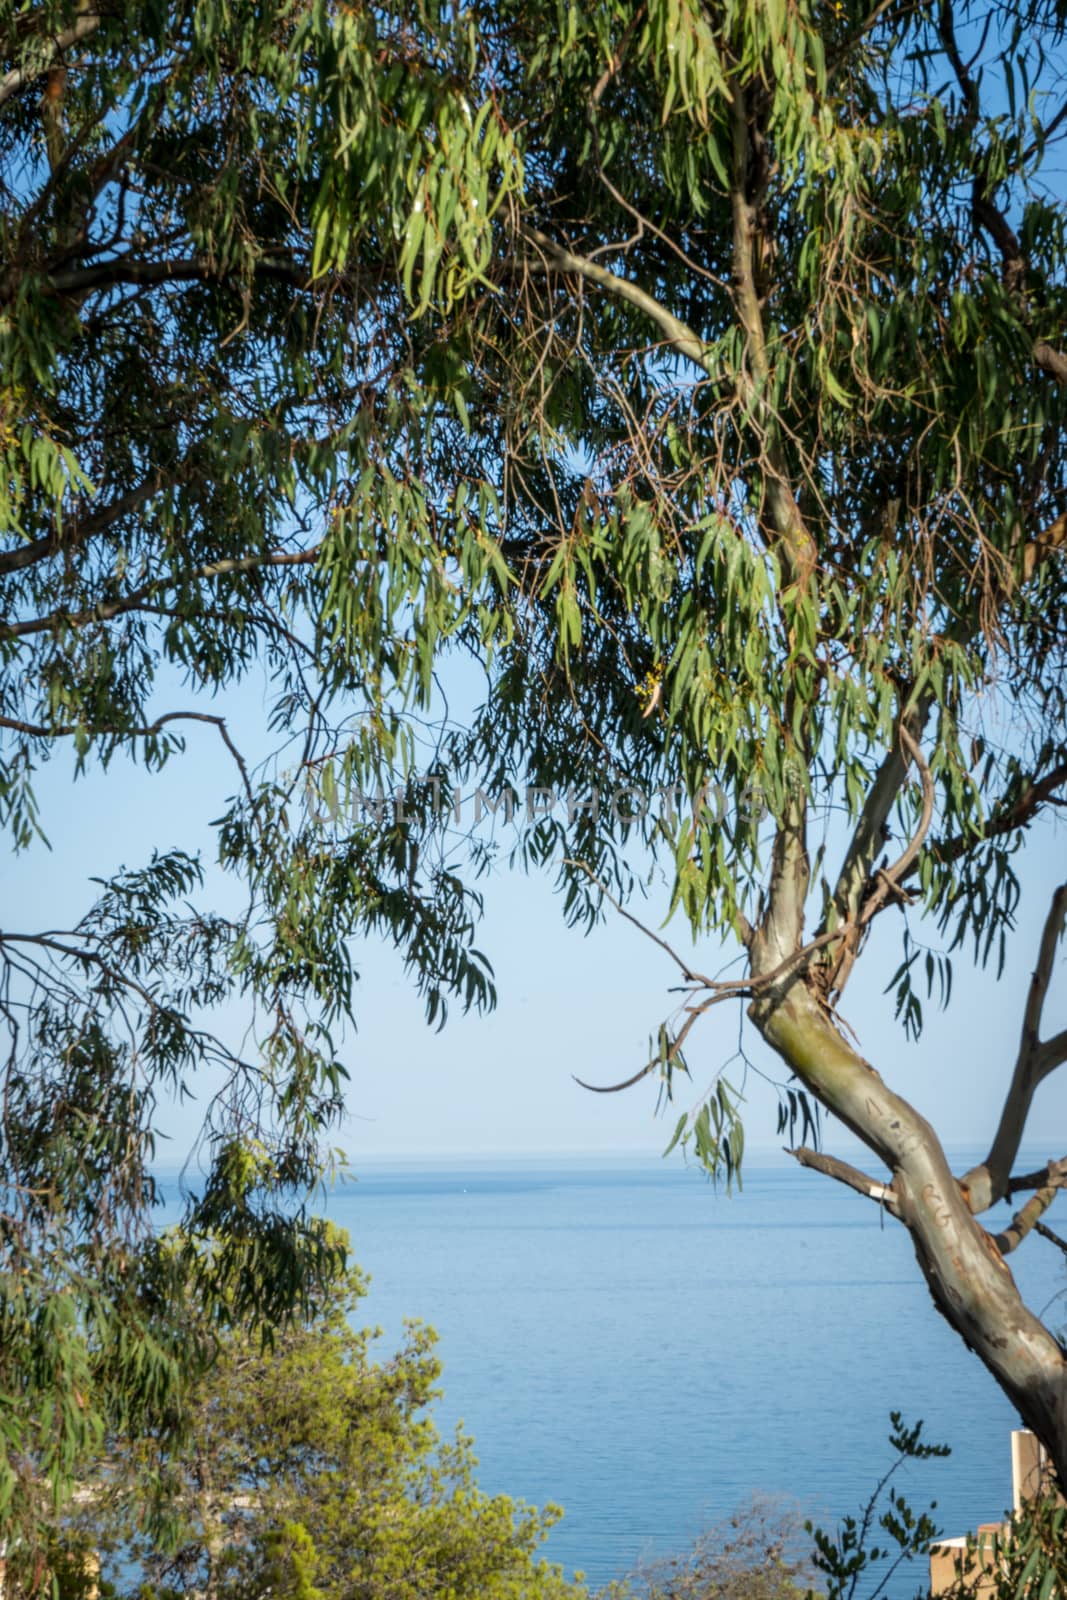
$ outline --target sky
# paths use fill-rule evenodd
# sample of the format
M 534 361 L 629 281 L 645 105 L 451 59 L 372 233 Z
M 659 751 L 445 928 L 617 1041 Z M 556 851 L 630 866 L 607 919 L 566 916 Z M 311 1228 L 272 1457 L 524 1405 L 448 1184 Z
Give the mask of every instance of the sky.
M 742 1039 L 754 1067 L 781 1079 L 782 1068 L 732 1003 L 713 1010 L 691 1034 L 692 1083 L 680 1080 L 676 1106 L 657 1117 L 653 1080 L 618 1095 L 592 1095 L 574 1080 L 611 1083 L 631 1075 L 647 1058 L 648 1041 L 676 1003 L 668 992 L 678 975 L 668 956 L 613 911 L 590 935 L 567 929 L 548 880 L 501 869 L 484 882 L 485 918 L 477 942 L 493 963 L 500 1001 L 492 1015 L 465 1016 L 454 1006 L 441 1033 L 427 1028 L 421 1002 L 395 953 L 371 941 L 357 951 L 356 1028 L 341 1051 L 351 1076 L 345 1121 L 336 1138 L 358 1171 L 359 1162 L 400 1155 L 441 1159 L 509 1153 L 662 1151 L 679 1112 L 695 1104 Z M 947 1147 L 987 1146 L 1017 1049 L 1023 1004 L 1051 889 L 1067 870 L 1067 829 L 1050 822 L 1032 830 L 1021 864 L 1022 904 L 1003 979 L 972 969 L 965 953 L 957 959 L 953 1000 L 947 1014 L 926 1006 L 926 1028 L 918 1044 L 906 1041 L 884 989 L 900 958 L 901 914 L 885 912 L 854 972 L 841 1007 L 868 1060 L 933 1123 Z M 120 762 L 74 781 L 71 761 L 61 756 L 42 769 L 38 792 L 51 850 L 39 845 L 5 864 L 6 925 L 19 930 L 70 926 L 92 899 L 91 876 L 138 864 L 156 848 L 181 847 L 214 856 L 210 823 L 234 788 L 234 772 L 214 729 L 190 725 L 187 754 L 156 776 Z M 1067 1149 L 1067 1066 L 1038 1091 L 1026 1144 L 1052 1158 Z M 744 1091 L 748 1151 L 776 1148 L 776 1093 L 735 1058 L 726 1076 Z M 193 1143 L 203 1099 L 165 1109 L 161 1160 L 180 1165 Z M 227 716 L 238 739 L 262 718 L 265 701 L 248 683 L 228 701 L 219 696 L 209 709 Z M 1045 1034 L 1067 1025 L 1067 952 L 1061 952 L 1046 1011 Z M 652 928 L 660 924 L 668 906 L 665 884 L 637 911 Z M 697 950 L 694 964 L 713 973 L 736 952 L 705 945 Z M 854 1156 L 857 1146 L 844 1129 L 825 1128 L 825 1148 Z M 246 1019 L 233 1013 L 222 1021 L 231 1042 L 240 1043 Z M 664 931 L 680 948 L 692 949 L 680 922 Z

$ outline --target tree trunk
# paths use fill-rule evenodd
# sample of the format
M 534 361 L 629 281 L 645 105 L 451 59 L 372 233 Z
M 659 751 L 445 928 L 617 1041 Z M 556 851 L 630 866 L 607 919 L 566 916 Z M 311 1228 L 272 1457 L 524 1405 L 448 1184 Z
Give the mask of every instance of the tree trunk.
M 822 1003 L 799 978 L 753 1000 L 749 1013 L 760 1032 L 813 1095 L 860 1138 L 890 1168 L 901 1220 L 907 1227 L 935 1306 L 989 1369 L 1022 1418 L 1049 1450 L 1061 1486 L 1067 1487 L 1067 1352 L 1021 1300 L 1010 1270 L 986 1230 L 971 1213 L 932 1127 L 915 1109 L 888 1088 L 876 1071 L 846 1042 Z

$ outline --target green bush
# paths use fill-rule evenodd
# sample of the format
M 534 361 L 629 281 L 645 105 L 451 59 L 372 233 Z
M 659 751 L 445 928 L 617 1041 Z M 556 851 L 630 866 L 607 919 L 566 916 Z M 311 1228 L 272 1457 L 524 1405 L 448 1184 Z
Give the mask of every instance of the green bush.
M 279 1333 L 268 1347 L 245 1336 L 226 1335 L 210 1372 L 192 1386 L 181 1447 L 164 1447 L 147 1437 L 111 1456 L 66 1531 L 70 1541 L 99 1549 L 116 1580 L 114 1592 L 146 1599 L 195 1594 L 214 1600 L 424 1600 L 582 1600 L 587 1592 L 537 1556 L 538 1547 L 561 1513 L 554 1506 L 540 1510 L 478 1490 L 470 1439 L 443 1441 L 428 1415 L 441 1371 L 432 1330 L 409 1323 L 400 1349 L 385 1362 L 373 1359 L 374 1332 L 356 1330 L 350 1322 L 366 1284 L 353 1270 L 314 1320 Z

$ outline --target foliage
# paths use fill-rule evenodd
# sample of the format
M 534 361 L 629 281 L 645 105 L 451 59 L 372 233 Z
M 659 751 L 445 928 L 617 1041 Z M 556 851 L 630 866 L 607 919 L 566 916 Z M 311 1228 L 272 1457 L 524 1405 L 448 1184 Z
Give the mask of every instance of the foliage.
M 178 1450 L 149 1435 L 113 1454 L 92 1498 L 84 1499 L 66 1536 L 75 1548 L 96 1546 L 113 1572 L 108 1591 L 163 1598 L 197 1592 L 219 1600 L 239 1600 L 269 1592 L 300 1600 L 413 1600 L 431 1596 L 493 1600 L 579 1600 L 585 1592 L 536 1557 L 537 1547 L 560 1513 L 550 1506 L 543 1514 L 477 1489 L 470 1440 L 441 1441 L 427 1413 L 440 1375 L 432 1330 L 410 1323 L 402 1347 L 386 1362 L 373 1359 L 373 1333 L 355 1331 L 350 1320 L 367 1285 L 351 1268 L 312 1320 L 290 1326 L 268 1351 L 242 1333 L 225 1336 L 216 1363 L 189 1395 L 190 1430 Z M 149 1491 L 161 1495 L 171 1518 L 167 1542 L 143 1526 L 143 1501 Z
M 917 1030 L 926 988 L 947 1000 L 960 953 L 999 965 L 1018 905 L 1015 851 L 1067 782 L 1064 683 L 1067 228 L 1049 176 L 1065 129 L 1056 64 L 1067 20 L 1060 0 L 745 3 L 389 0 L 373 7 L 322 0 L 192 0 L 117 9 L 87 0 L 2 0 L 0 103 L 0 500 L 6 519 L 0 561 L 0 820 L 21 849 L 47 829 L 32 789 L 38 764 L 67 748 L 78 767 L 166 766 L 193 736 L 217 738 L 233 765 L 233 792 L 216 823 L 219 864 L 240 891 L 236 911 L 202 904 L 201 864 L 174 849 L 110 878 L 75 928 L 0 933 L 0 1019 L 8 1035 L 0 1147 L 0 1517 L 31 1545 L 41 1480 L 62 1493 L 107 1430 L 177 1430 L 184 1368 L 202 1357 L 179 1333 L 191 1283 L 217 1333 L 236 1317 L 269 1327 L 312 1312 L 340 1264 L 310 1212 L 342 1097 L 360 937 L 394 940 L 436 1022 L 452 998 L 479 1009 L 493 1003 L 491 971 L 475 944 L 476 880 L 501 838 L 456 838 L 435 796 L 453 783 L 577 792 L 584 801 L 514 837 L 512 856 L 556 873 L 567 918 L 591 925 L 655 851 L 691 935 L 739 940 L 746 967 L 736 982 L 709 978 L 679 955 L 686 990 L 642 1073 L 673 1094 L 692 1028 L 713 1004 L 741 1002 L 794 1081 L 785 1119 L 810 1131 L 818 1103 L 863 1137 L 892 1174 L 883 1201 L 912 1231 L 934 1298 L 1067 1468 L 1067 1359 L 1019 1297 L 973 1213 L 1004 1196 L 1036 1083 L 1067 1056 L 1067 1036 L 1039 1037 L 1055 937 L 989 1164 L 957 1184 L 934 1132 L 861 1058 L 834 1010 L 876 918 L 899 909 L 910 932 L 895 984 L 898 1015 Z M 149 1229 L 159 1105 L 216 1064 L 226 1081 L 204 1124 L 204 1182 L 188 1198 L 185 1254 L 162 1269 Z M 742 1157 L 736 1094 L 723 1079 L 676 1126 L 709 1169 L 733 1177 Z M 270 734 L 236 739 L 223 712 L 253 672 L 268 681 Z M 483 701 L 451 722 L 436 684 L 459 652 L 478 662 Z M 219 1041 L 217 1008 L 236 1001 L 253 1020 L 246 1054 Z M 668 812 L 603 804 L 619 786 L 682 797 Z M 404 782 L 403 807 L 360 801 Z
M 813 1568 L 798 1519 L 789 1509 L 759 1496 L 724 1521 L 704 1531 L 684 1555 L 643 1565 L 631 1579 L 610 1585 L 598 1596 L 598 1600 L 631 1600 L 636 1594 L 643 1600 L 803 1600 Z
M 388 695 L 426 692 L 432 643 L 465 626 L 494 555 L 474 537 L 459 556 L 435 541 L 428 397 L 452 382 L 440 341 L 411 329 L 407 293 L 427 281 L 434 248 L 415 237 L 424 193 L 448 191 L 449 293 L 458 296 L 479 276 L 492 210 L 518 179 L 511 138 L 496 119 L 473 115 L 460 85 L 470 48 L 434 19 L 320 4 L 188 3 L 132 7 L 0 4 L 0 249 L 0 497 L 5 543 L 0 556 L 0 820 L 17 849 L 45 834 L 32 787 L 38 766 L 68 748 L 79 770 L 128 757 L 154 772 L 180 755 L 190 732 L 223 740 L 236 791 L 217 823 L 220 862 L 244 891 L 225 913 L 202 903 L 203 864 L 174 849 L 98 883 L 96 903 L 67 931 L 6 926 L 0 941 L 0 1025 L 5 1033 L 0 1163 L 0 1517 L 9 1539 L 32 1539 L 39 1480 L 62 1494 L 106 1430 L 178 1427 L 183 1366 L 202 1359 L 180 1324 L 191 1285 L 221 1327 L 309 1315 L 342 1263 L 312 1215 L 311 1198 L 333 1159 L 324 1140 L 343 1103 L 341 1036 L 352 1009 L 354 935 L 381 934 L 399 947 L 432 1020 L 443 1020 L 450 997 L 480 1009 L 492 1002 L 491 971 L 471 942 L 477 899 L 425 840 L 415 805 L 403 829 L 354 828 L 328 849 L 277 764 L 250 765 L 208 699 L 265 671 L 276 741 L 297 743 L 300 782 L 342 736 L 359 777 L 407 748 Z M 185 1216 L 186 1253 L 161 1273 L 150 1229 L 160 1110 L 208 1073 L 212 1094 Z M 214 1018 L 236 1003 L 250 1026 L 247 1054 L 222 1043 Z
M 892 1430 L 889 1441 L 896 1457 L 873 1491 L 859 1517 L 846 1516 L 833 1536 L 810 1522 L 805 1524 L 814 1541 L 813 1565 L 827 1577 L 826 1600 L 851 1600 L 858 1590 L 870 1600 L 893 1591 L 886 1588 L 903 1563 L 926 1556 L 938 1530 L 928 1513 L 916 1514 L 890 1481 L 905 1461 L 947 1456 L 950 1452 L 947 1446 L 922 1443 L 922 1421 L 908 1428 L 898 1412 L 891 1413 Z M 884 1545 L 868 1542 L 879 1528 L 887 1541 Z
M 950 1592 L 953 1600 L 966 1600 L 980 1592 L 997 1600 L 1053 1600 L 1067 1590 L 1067 1509 L 1053 1501 L 1033 1501 L 1010 1518 L 1003 1530 L 980 1544 L 973 1536 L 969 1539 L 957 1586 Z M 983 1582 L 982 1567 L 986 1568 Z
M 812 1558 L 815 1568 L 826 1577 L 826 1600 L 849 1600 L 858 1592 L 871 1599 L 899 1591 L 889 1585 L 904 1563 L 927 1557 L 940 1534 L 929 1513 L 937 1509 L 934 1501 L 927 1512 L 916 1514 L 890 1482 L 905 1461 L 948 1456 L 949 1448 L 921 1442 L 922 1422 L 906 1428 L 899 1413 L 893 1412 L 890 1442 L 897 1456 L 870 1497 L 859 1518 L 846 1516 L 834 1536 L 806 1522 L 816 1546 Z M 1047 1600 L 1062 1592 L 1067 1575 L 1067 1508 L 1051 1500 L 1035 1499 L 1007 1517 L 1002 1529 L 990 1537 L 969 1535 L 958 1565 L 958 1582 L 946 1593 L 953 1600 L 974 1600 L 979 1595 L 999 1600 Z M 884 1544 L 873 1543 L 881 1529 Z M 927 1593 L 925 1583 L 916 1592 Z

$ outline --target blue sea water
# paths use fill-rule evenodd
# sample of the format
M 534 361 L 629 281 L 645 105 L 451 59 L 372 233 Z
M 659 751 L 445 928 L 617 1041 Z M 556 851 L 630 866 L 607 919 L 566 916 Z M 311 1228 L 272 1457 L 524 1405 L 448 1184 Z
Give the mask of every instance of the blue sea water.
M 645 1557 L 676 1552 L 756 1491 L 783 1495 L 831 1524 L 864 1501 L 889 1461 L 889 1411 L 924 1419 L 929 1438 L 952 1446 L 950 1459 L 907 1466 L 899 1482 L 915 1506 L 936 1499 L 943 1530 L 957 1533 L 999 1516 L 1011 1497 L 1009 1434 L 1018 1419 L 983 1367 L 935 1312 L 902 1228 L 861 1197 L 790 1162 L 748 1166 L 742 1194 L 728 1197 L 679 1162 L 636 1157 L 496 1160 L 446 1164 L 367 1164 L 331 1195 L 328 1211 L 351 1235 L 356 1257 L 373 1277 L 364 1320 L 383 1326 L 385 1347 L 398 1339 L 404 1317 L 418 1317 L 438 1329 L 444 1373 L 437 1423 L 445 1431 L 461 1421 L 474 1438 L 481 1486 L 535 1503 L 558 1502 L 567 1513 L 546 1544 L 548 1556 L 600 1585 Z M 1028 1302 L 1060 1329 L 1067 1321 L 1065 1258 L 1035 1236 L 1011 1261 Z M 908 1574 L 898 1593 L 915 1592 Z
M 929 1439 L 952 1446 L 949 1460 L 908 1464 L 895 1481 L 917 1509 L 936 1499 L 942 1530 L 956 1534 L 998 1517 L 1011 1499 L 1009 1432 L 1019 1421 L 993 1381 L 932 1307 L 903 1228 L 853 1192 L 781 1158 L 751 1158 L 741 1194 L 728 1197 L 679 1161 L 637 1156 L 355 1163 L 357 1178 L 332 1190 L 326 1212 L 350 1233 L 355 1257 L 372 1277 L 361 1320 L 382 1327 L 381 1357 L 398 1343 L 407 1317 L 437 1328 L 444 1371 L 435 1420 L 444 1434 L 460 1423 L 474 1437 L 481 1488 L 566 1511 L 544 1547 L 549 1558 L 601 1585 L 644 1559 L 677 1553 L 757 1492 L 783 1496 L 830 1527 L 865 1500 L 889 1462 L 889 1412 L 924 1421 Z M 1065 1258 L 1034 1236 L 1011 1260 L 1027 1302 L 1059 1330 L 1067 1323 Z M 912 1569 L 893 1582 L 889 1600 L 914 1594 L 921 1573 Z

